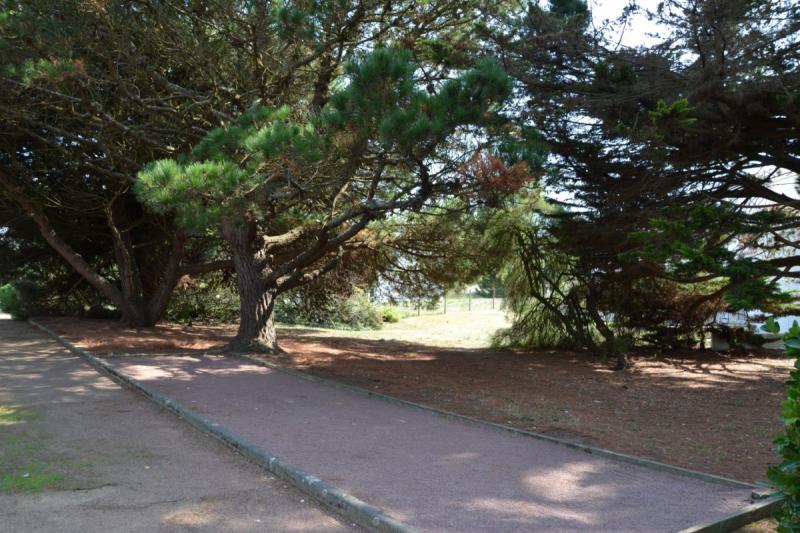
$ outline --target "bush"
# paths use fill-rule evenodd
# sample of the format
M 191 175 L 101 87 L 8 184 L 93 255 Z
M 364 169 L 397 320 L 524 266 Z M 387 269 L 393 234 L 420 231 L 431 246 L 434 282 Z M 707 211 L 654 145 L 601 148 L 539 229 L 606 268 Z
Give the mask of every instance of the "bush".
M 355 287 L 351 287 L 349 296 L 333 293 L 327 293 L 323 298 L 307 290 L 294 291 L 289 294 L 283 295 L 276 306 L 276 317 L 279 322 L 290 324 L 356 329 L 380 329 L 382 325 L 382 312 L 370 302 L 367 293 L 362 289 Z
M 341 300 L 338 306 L 336 321 L 333 325 L 339 325 L 356 329 L 380 329 L 382 326 L 382 314 L 380 310 L 371 303 L 366 292 L 360 289 L 355 289 L 352 295 L 345 300 Z
M 789 532 L 800 531 L 800 325 L 795 321 L 789 331 L 783 335 L 787 356 L 795 358 L 794 370 L 790 374 L 791 378 L 788 382 L 788 398 L 783 404 L 782 416 L 785 426 L 784 432 L 779 435 L 775 442 L 778 453 L 782 456 L 783 460 L 779 465 L 771 467 L 768 472 L 768 477 L 776 486 L 785 498 L 782 509 L 776 516 L 779 524 L 778 531 L 783 532 Z M 775 321 L 771 320 L 762 329 L 771 333 L 778 333 L 779 329 Z
M 35 284 L 25 281 L 18 281 L 3 285 L 0 289 L 0 311 L 10 314 L 13 319 L 18 320 L 24 320 L 36 314 L 36 306 L 35 302 L 38 301 L 38 290 Z
M 389 306 L 384 306 L 381 312 L 382 321 L 386 323 L 395 323 L 399 322 L 402 317 L 400 311 L 394 308 Z
M 175 289 L 164 317 L 167 321 L 191 323 L 195 321 L 206 322 L 236 322 L 239 317 L 239 298 L 234 283 L 221 273 L 211 273 L 200 279 L 192 279 Z

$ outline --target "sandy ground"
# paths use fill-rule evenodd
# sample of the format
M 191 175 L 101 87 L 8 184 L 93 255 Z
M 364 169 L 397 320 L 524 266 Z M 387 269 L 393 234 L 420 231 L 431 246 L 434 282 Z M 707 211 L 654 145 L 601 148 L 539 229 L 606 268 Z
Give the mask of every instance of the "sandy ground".
M 0 464 L 0 487 L 13 478 L 23 483 L 32 480 L 31 474 L 47 481 L 41 492 L 10 487 L 0 491 L 0 532 L 129 532 L 232 531 L 322 532 L 355 530 L 321 510 L 304 495 L 274 479 L 230 451 L 134 393 L 124 390 L 25 324 L 0 319 L 0 415 Z
M 287 329 L 280 332 L 280 340 L 287 353 L 271 361 L 293 368 L 428 405 L 525 429 L 551 434 L 618 451 L 749 482 L 764 479 L 767 466 L 778 461 L 771 442 L 781 427 L 779 416 L 792 361 L 779 355 L 737 356 L 709 352 L 637 357 L 634 370 L 612 373 L 605 364 L 581 353 L 515 351 L 433 345 L 435 338 L 424 344 L 388 338 L 393 331 L 330 335 L 320 330 Z M 120 328 L 116 322 L 49 318 L 46 323 L 83 345 L 99 353 L 200 353 L 221 348 L 234 332 L 234 327 L 165 325 L 141 330 Z M 447 335 L 437 322 L 436 334 Z M 400 332 L 408 327 L 401 322 L 397 327 Z M 456 321 L 455 315 L 438 319 Z M 457 331 L 467 328 L 462 319 Z M 421 338 L 431 334 L 416 333 Z

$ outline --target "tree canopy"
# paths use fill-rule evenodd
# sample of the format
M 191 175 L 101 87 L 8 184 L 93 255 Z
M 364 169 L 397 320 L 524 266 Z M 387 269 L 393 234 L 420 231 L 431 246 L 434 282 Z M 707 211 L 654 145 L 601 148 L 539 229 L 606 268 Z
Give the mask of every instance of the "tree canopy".
M 108 306 L 130 324 L 145 325 L 159 321 L 180 278 L 221 269 L 234 273 L 241 299 L 241 330 L 232 348 L 276 347 L 272 325 L 275 298 L 332 272 L 359 271 L 358 261 L 369 261 L 369 283 L 390 279 L 411 291 L 470 282 L 500 272 L 516 322 L 504 340 L 536 345 L 567 343 L 626 363 L 625 352 L 637 343 L 671 347 L 693 345 L 718 312 L 744 310 L 789 314 L 797 301 L 782 281 L 799 277 L 797 198 L 777 183 L 795 183 L 798 169 L 798 5 L 787 0 L 667 0 L 649 14 L 661 34 L 648 42 L 625 46 L 617 29 L 642 10 L 630 5 L 619 20 L 601 24 L 582 0 L 431 2 L 182 2 L 5 1 L 0 12 L 0 124 L 0 206 L 3 279 L 21 278 L 62 291 L 47 304 L 68 313 Z
M 332 93 L 324 108 L 308 117 L 304 109 L 256 107 L 228 126 L 211 132 L 194 148 L 191 161 L 161 160 L 153 163 L 140 173 L 137 189 L 142 199 L 155 209 L 177 211 L 179 222 L 196 230 L 217 227 L 231 248 L 242 302 L 240 328 L 234 347 L 238 349 L 252 348 L 255 342 L 274 349 L 274 332 L 271 324 L 274 296 L 324 274 L 335 266 L 343 248 L 373 221 L 392 213 L 418 209 L 427 203 L 487 186 L 482 176 L 471 173 L 465 163 L 494 137 L 503 136 L 505 122 L 496 111 L 511 92 L 511 81 L 493 61 L 483 61 L 458 76 L 442 81 L 438 87 L 426 88 L 419 78 L 420 69 L 409 51 L 396 48 L 377 48 L 347 66 L 345 87 Z

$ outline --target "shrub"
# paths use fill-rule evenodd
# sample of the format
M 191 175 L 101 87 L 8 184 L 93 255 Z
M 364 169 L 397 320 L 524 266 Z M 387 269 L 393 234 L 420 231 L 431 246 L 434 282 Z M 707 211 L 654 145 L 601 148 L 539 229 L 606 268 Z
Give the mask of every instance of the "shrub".
M 779 465 L 771 467 L 768 472 L 768 477 L 776 486 L 785 498 L 782 509 L 776 516 L 779 525 L 778 532 L 791 532 L 800 531 L 800 325 L 795 321 L 790 329 L 783 336 L 787 356 L 795 358 L 794 370 L 790 374 L 791 378 L 788 382 L 788 398 L 783 404 L 782 416 L 785 426 L 784 430 L 775 441 L 776 447 L 783 460 Z M 779 328 L 771 318 L 762 329 L 772 333 L 779 333 Z
M 36 308 L 35 302 L 38 301 L 38 291 L 36 285 L 30 282 L 24 281 L 18 281 L 3 285 L 0 289 L 0 311 L 10 314 L 13 319 L 18 320 L 24 320 L 35 314 Z
M 388 306 L 384 306 L 381 312 L 382 321 L 386 323 L 395 323 L 399 322 L 402 317 L 400 311 L 392 307 Z
M 339 325 L 356 329 L 380 329 L 382 326 L 382 314 L 380 310 L 370 302 L 367 294 L 364 290 L 356 288 L 351 296 L 345 300 L 341 300 L 338 306 L 336 321 L 335 325 Z
M 201 279 L 194 279 L 184 283 L 174 291 L 164 318 L 169 321 L 190 323 L 194 321 L 209 322 L 234 322 L 238 320 L 239 314 L 239 298 L 234 283 L 221 273 L 213 273 L 205 276 Z
M 276 306 L 276 319 L 281 323 L 340 328 L 359 329 L 380 329 L 382 325 L 382 312 L 370 302 L 367 294 L 364 290 L 357 287 L 350 287 L 348 296 L 335 293 L 329 293 L 323 297 L 307 291 L 294 291 L 281 297 Z

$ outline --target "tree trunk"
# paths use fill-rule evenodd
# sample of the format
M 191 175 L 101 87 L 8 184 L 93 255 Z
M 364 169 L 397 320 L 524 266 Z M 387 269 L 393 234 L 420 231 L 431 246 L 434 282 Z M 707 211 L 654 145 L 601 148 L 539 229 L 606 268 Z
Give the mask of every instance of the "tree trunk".
M 277 343 L 276 332 L 274 322 L 274 312 L 275 294 L 271 291 L 253 291 L 253 286 L 246 290 L 239 283 L 240 299 L 240 318 L 238 330 L 236 336 L 227 346 L 227 350 L 234 352 L 241 352 L 254 351 L 272 353 L 277 353 L 281 351 Z
M 133 243 L 130 233 L 130 223 L 123 198 L 115 197 L 106 208 L 107 224 L 112 236 L 113 247 L 123 299 L 129 309 L 123 310 L 123 319 L 131 325 L 138 326 L 144 325 L 147 321 L 143 290 L 138 264 L 136 260 Z
M 176 286 L 181 276 L 180 269 L 180 265 L 184 255 L 185 245 L 187 238 L 183 231 L 178 230 L 173 239 L 173 244 L 170 255 L 165 266 L 162 278 L 155 291 L 151 296 L 146 305 L 146 326 L 153 326 L 160 320 L 166 310 Z
M 236 336 L 226 347 L 226 351 L 237 352 L 255 351 L 273 353 L 279 352 L 274 323 L 274 306 L 277 293 L 276 287 L 267 287 L 264 270 L 260 265 L 253 247 L 253 241 L 255 237 L 255 226 L 248 222 L 238 224 L 227 220 L 222 226 L 222 234 L 230 246 L 237 280 L 237 286 L 240 299 L 240 320 Z
M 621 340 L 609 326 L 597 307 L 596 302 L 595 292 L 591 286 L 587 295 L 587 310 L 592 320 L 604 339 L 603 347 L 604 357 L 615 361 L 613 370 L 625 370 L 632 367 L 633 364 L 628 355 L 629 346 Z
M 613 369 L 618 371 L 622 370 L 626 370 L 632 367 L 633 364 L 628 355 L 627 351 L 618 351 L 615 358 L 615 364 Z

